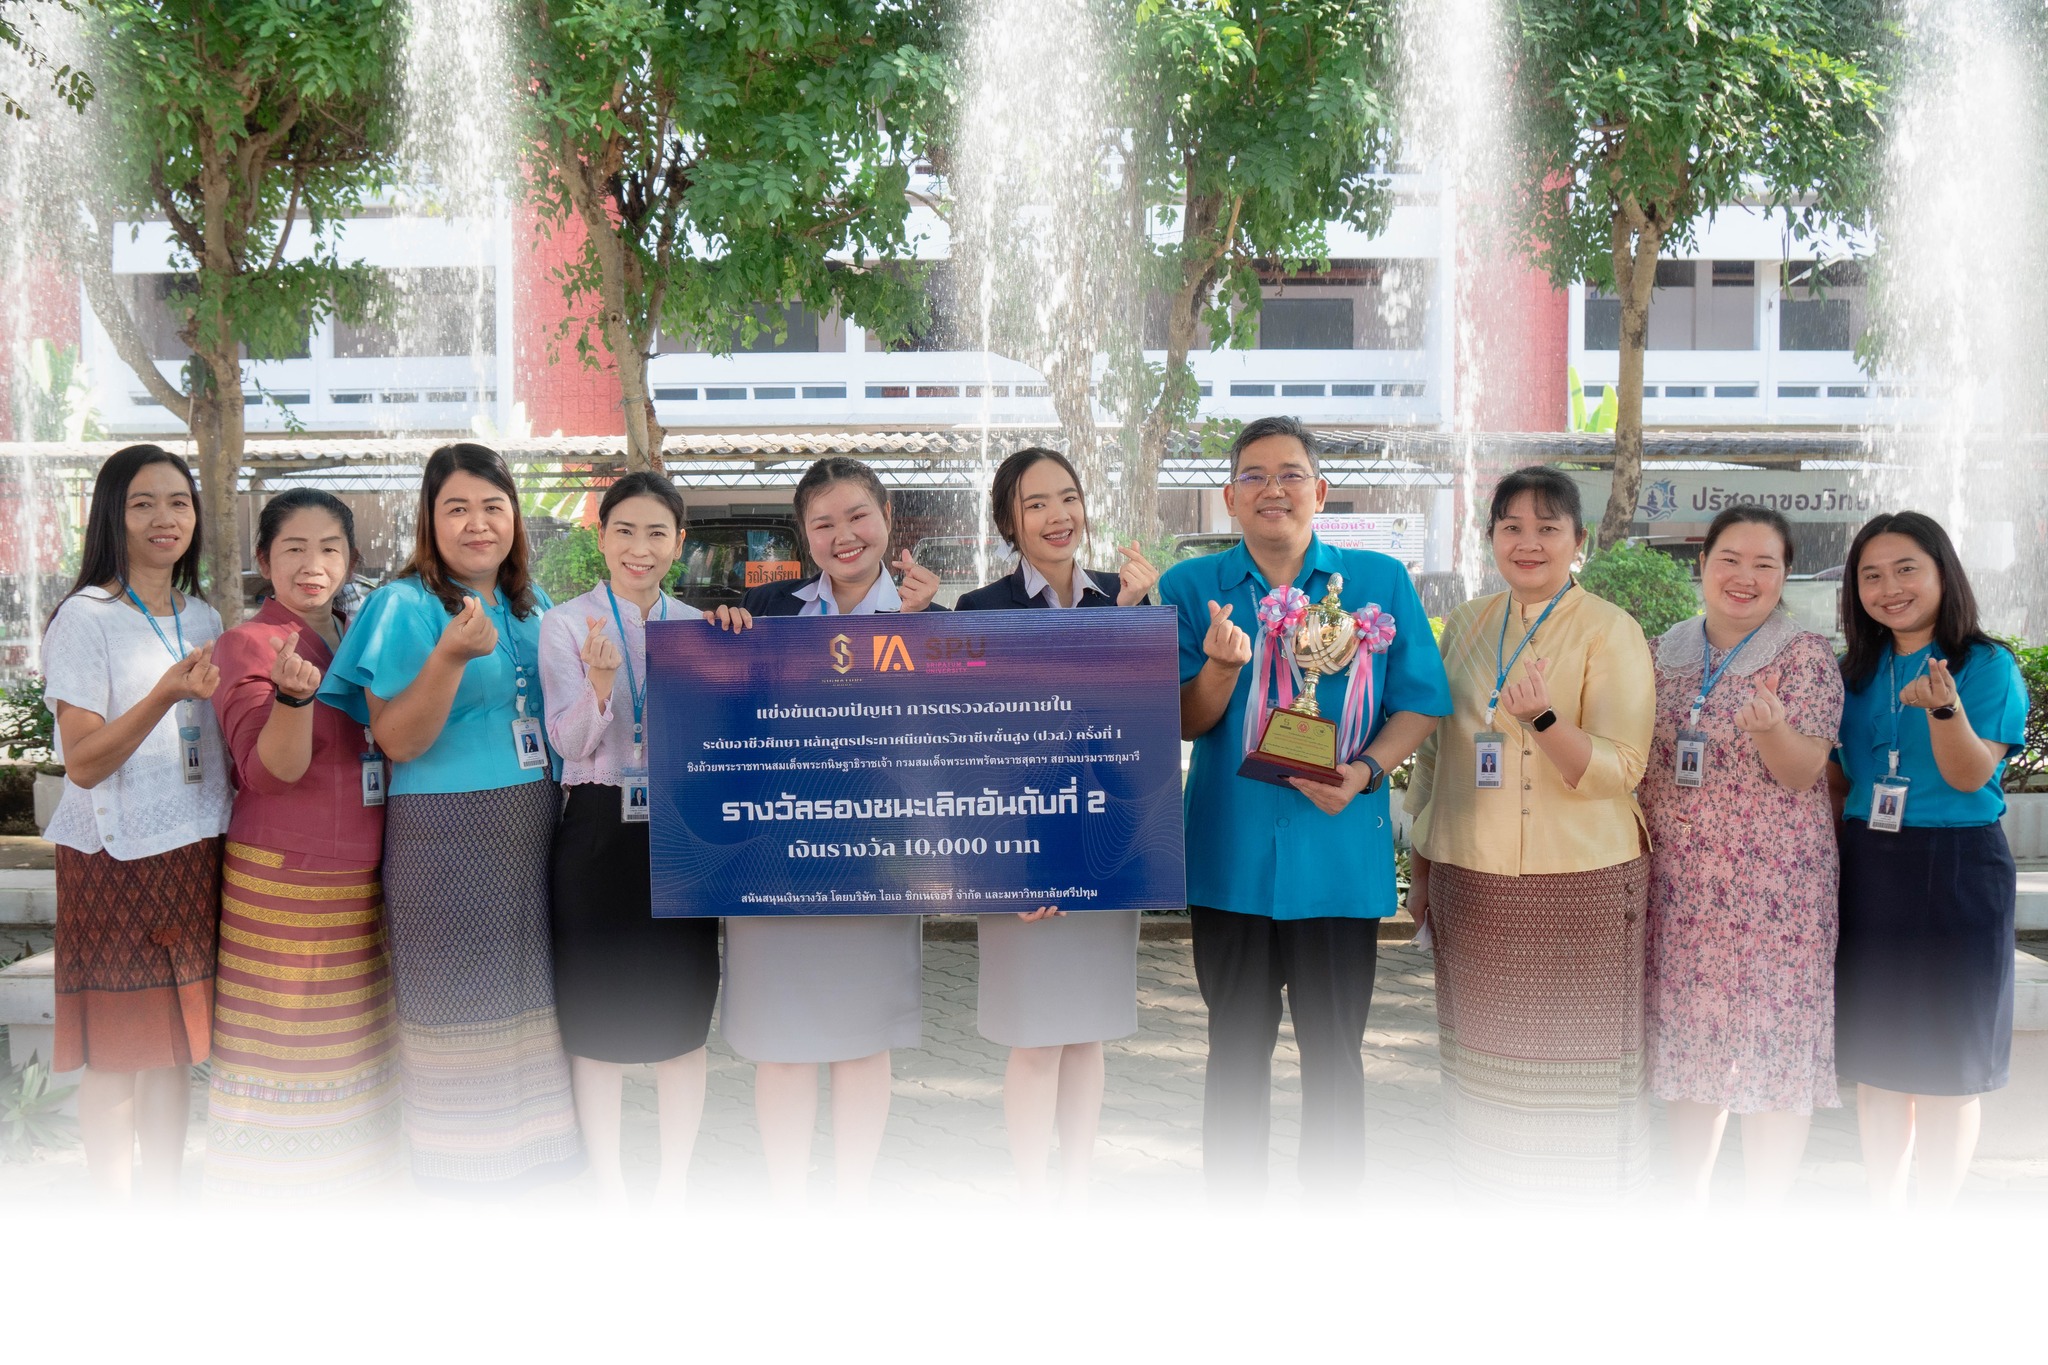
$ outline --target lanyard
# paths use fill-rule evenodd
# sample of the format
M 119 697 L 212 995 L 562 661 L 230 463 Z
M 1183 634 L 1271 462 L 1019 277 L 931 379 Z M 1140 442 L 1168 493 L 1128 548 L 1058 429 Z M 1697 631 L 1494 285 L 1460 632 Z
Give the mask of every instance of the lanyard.
M 517 639 L 513 632 L 510 606 L 501 590 L 496 614 L 500 622 L 498 645 L 506 650 L 514 665 L 517 691 L 516 700 L 517 714 L 523 720 L 527 714 L 527 676 Z M 481 601 L 481 596 L 465 586 L 463 590 Z
M 175 648 L 161 629 L 156 617 L 152 614 L 132 588 L 124 580 L 122 585 L 127 595 L 151 626 L 156 635 L 175 661 L 181 661 L 186 655 L 182 633 L 182 623 L 175 588 L 172 592 L 173 620 L 178 642 Z
M 618 602 L 610 584 L 606 582 L 605 587 L 619 637 L 624 666 L 627 673 L 634 718 L 634 735 L 633 740 L 636 764 L 643 749 L 643 728 L 645 689 L 637 680 Z M 666 620 L 668 602 L 665 594 L 657 594 L 660 598 L 660 620 Z
M 1509 622 L 1513 615 L 1514 600 L 1511 592 L 1504 603 L 1503 620 L 1496 654 L 1497 670 L 1495 683 L 1487 705 L 1486 726 L 1491 730 L 1502 689 L 1513 666 L 1527 646 L 1558 604 L 1575 584 L 1568 578 L 1567 582 L 1549 602 L 1525 635 L 1513 654 L 1501 662 Z
M 1891 647 L 1887 645 L 1888 667 L 1890 686 L 1888 697 L 1890 720 L 1890 742 L 1888 750 L 1888 776 L 1896 776 L 1901 755 L 1900 734 L 1902 707 L 1896 669 L 1898 657 Z M 1923 673 L 1932 655 L 1930 645 L 1928 659 L 1921 661 L 1920 669 Z M 1912 682 L 1920 673 L 1915 673 L 1907 682 Z
M 1696 729 L 1700 722 L 1701 715 L 1711 693 L 1739 653 L 1762 628 L 1761 624 L 1747 635 L 1731 650 L 1718 667 L 1710 667 L 1704 675 L 1701 687 L 1691 707 L 1690 725 Z M 1707 662 L 1711 664 L 1712 647 L 1710 642 L 1705 643 Z M 1702 628 L 1703 640 L 1705 635 L 1705 623 L 1702 617 Z

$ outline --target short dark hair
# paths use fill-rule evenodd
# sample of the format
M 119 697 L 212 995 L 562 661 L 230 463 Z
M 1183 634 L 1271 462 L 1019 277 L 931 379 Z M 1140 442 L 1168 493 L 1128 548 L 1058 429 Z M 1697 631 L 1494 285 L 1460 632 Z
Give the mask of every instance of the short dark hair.
M 1877 620 L 1862 606 L 1858 584 L 1861 560 L 1871 540 L 1886 533 L 1905 535 L 1934 561 L 1940 578 L 1941 597 L 1933 633 L 1944 657 L 1960 670 L 1973 647 L 2004 647 L 1981 628 L 1976 598 L 1950 536 L 1934 518 L 1922 513 L 1909 511 L 1875 516 L 1860 529 L 1851 544 L 1844 566 L 1841 599 L 1842 624 L 1846 647 L 1841 668 L 1846 686 L 1860 692 L 1873 678 L 1893 633 Z
M 1518 469 L 1503 477 L 1494 489 L 1487 528 L 1489 536 L 1516 498 L 1525 493 L 1532 496 L 1537 515 L 1546 519 L 1569 515 L 1576 536 L 1584 531 L 1581 495 L 1577 484 L 1566 474 L 1548 466 L 1534 465 Z
M 97 472 L 84 535 L 78 576 L 59 604 L 86 589 L 116 581 L 125 583 L 129 576 L 125 503 L 131 483 L 141 470 L 153 464 L 170 464 L 182 475 L 192 498 L 194 522 L 191 542 L 172 568 L 172 587 L 188 596 L 203 598 L 199 583 L 205 521 L 194 475 L 186 461 L 153 443 L 128 445 L 107 458 Z
M 1316 439 L 1307 427 L 1297 419 L 1289 416 L 1266 416 L 1248 423 L 1237 435 L 1230 446 L 1230 475 L 1236 476 L 1241 457 L 1246 448 L 1258 441 L 1277 436 L 1291 437 L 1300 443 L 1314 473 L 1320 475 L 1319 455 Z
M 1055 462 L 1073 481 L 1082 498 L 1082 536 L 1084 541 L 1087 533 L 1087 514 L 1085 494 L 1079 474 L 1065 455 L 1049 448 L 1033 446 L 1018 450 L 1006 458 L 995 472 L 990 486 L 991 518 L 995 529 L 1012 548 L 1018 548 L 1017 517 L 1020 501 L 1019 491 L 1022 478 L 1033 466 L 1043 461 Z
M 1776 510 L 1752 504 L 1738 504 L 1724 509 L 1709 526 L 1700 555 L 1702 562 L 1711 554 L 1718 539 L 1733 526 L 1741 524 L 1755 524 L 1767 526 L 1778 534 L 1783 544 L 1783 567 L 1789 571 L 1793 565 L 1796 552 L 1795 540 L 1788 520 Z
M 677 530 L 681 531 L 685 523 L 687 510 L 683 497 L 667 477 L 650 469 L 629 473 L 616 481 L 608 488 L 600 502 L 598 517 L 599 527 L 606 525 L 615 508 L 625 500 L 639 496 L 651 497 L 661 503 L 672 513 Z
M 352 510 L 342 499 L 323 489 L 300 487 L 282 492 L 268 501 L 259 514 L 256 553 L 259 559 L 267 555 L 285 523 L 295 513 L 304 510 L 319 510 L 332 515 L 339 523 L 346 541 L 351 573 L 360 562 Z
M 501 455 L 490 447 L 469 441 L 440 446 L 430 457 L 423 473 L 412 556 L 396 577 L 415 577 L 440 600 L 451 617 L 461 610 L 465 591 L 449 578 L 435 539 L 434 518 L 437 496 L 453 474 L 460 471 L 485 480 L 509 497 L 513 516 L 513 541 L 497 572 L 497 588 L 518 617 L 527 618 L 536 607 L 530 576 L 528 543 L 516 484 Z

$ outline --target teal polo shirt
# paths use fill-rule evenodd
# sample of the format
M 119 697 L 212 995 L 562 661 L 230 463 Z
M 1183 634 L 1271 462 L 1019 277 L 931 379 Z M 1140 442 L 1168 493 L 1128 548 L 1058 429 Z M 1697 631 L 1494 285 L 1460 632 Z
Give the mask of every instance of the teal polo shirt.
M 1937 644 L 1895 659 L 1888 649 L 1871 681 L 1845 693 L 1836 760 L 1852 786 L 1843 807 L 1845 820 L 1868 821 L 1874 781 L 1887 773 L 1896 710 L 1901 776 L 1910 779 L 1903 820 L 1907 827 L 1973 828 L 1999 821 L 2006 808 L 2001 785 L 2006 760 L 2000 761 L 1991 780 L 1982 788 L 1964 793 L 1947 785 L 1933 756 L 1930 730 L 1931 718 L 1926 710 L 1897 703 L 1899 690 L 1925 671 L 1928 657 L 1945 657 Z M 1997 645 L 1977 644 L 1952 672 L 1967 721 L 1981 739 L 2007 744 L 2009 752 L 2024 743 L 2030 698 L 2014 655 Z
M 1227 712 L 1212 729 L 1195 740 L 1184 794 L 1189 904 L 1285 920 L 1331 917 L 1368 919 L 1387 918 L 1397 911 L 1389 789 L 1354 798 L 1340 815 L 1329 816 L 1298 791 L 1236 775 L 1243 756 L 1243 725 L 1254 675 L 1249 665 L 1241 670 Z M 1397 634 L 1388 652 L 1373 656 L 1376 713 L 1367 717 L 1368 743 L 1394 711 L 1445 717 L 1454 710 L 1448 680 L 1426 613 L 1403 565 L 1385 554 L 1331 547 L 1312 537 L 1296 586 L 1319 603 L 1332 573 L 1343 575 L 1340 605 L 1353 612 L 1373 602 L 1393 616 Z M 1233 607 L 1232 620 L 1250 633 L 1257 629 L 1257 604 L 1271 589 L 1242 543 L 1227 552 L 1181 562 L 1160 580 L 1161 601 L 1178 612 L 1180 676 L 1184 684 L 1203 668 L 1210 600 Z M 1317 695 L 1322 715 L 1340 718 L 1350 673 L 1320 680 Z

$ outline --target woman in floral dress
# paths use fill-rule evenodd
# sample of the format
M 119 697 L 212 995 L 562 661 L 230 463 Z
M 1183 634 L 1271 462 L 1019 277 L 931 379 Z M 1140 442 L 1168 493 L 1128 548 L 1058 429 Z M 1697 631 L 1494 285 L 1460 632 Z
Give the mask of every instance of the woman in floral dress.
M 1833 1034 L 1838 865 L 1833 815 L 1823 774 L 1844 704 L 1840 673 L 1829 644 L 1777 609 L 1795 550 L 1788 525 L 1776 512 L 1744 505 L 1722 513 L 1710 527 L 1702 555 L 1704 614 L 1674 627 L 1656 642 L 1657 716 L 1653 747 L 1639 795 L 1652 832 L 1647 991 L 1651 1089 L 1666 1102 L 1675 1172 L 1685 1199 L 1704 1205 L 1728 1114 L 1742 1115 L 1746 1187 L 1753 1205 L 1782 1203 L 1797 1176 L 1814 1106 L 1837 1106 Z

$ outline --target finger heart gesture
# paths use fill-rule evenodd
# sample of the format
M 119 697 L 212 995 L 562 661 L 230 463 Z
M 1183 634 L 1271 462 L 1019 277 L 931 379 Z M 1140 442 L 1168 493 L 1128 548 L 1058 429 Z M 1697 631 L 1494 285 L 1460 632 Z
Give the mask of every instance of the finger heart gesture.
M 1143 601 L 1160 577 L 1160 571 L 1145 558 L 1141 551 L 1139 543 L 1135 538 L 1129 546 L 1117 546 L 1119 555 L 1124 558 L 1119 570 L 1120 589 L 1118 596 L 1119 605 L 1130 605 Z
M 1210 625 L 1204 640 L 1204 651 L 1208 658 L 1221 664 L 1240 667 L 1249 662 L 1252 654 L 1251 638 L 1243 629 L 1231 621 L 1233 606 L 1210 601 L 1208 605 L 1210 613 Z
M 1762 735 L 1776 730 L 1784 723 L 1786 715 L 1785 707 L 1777 692 L 1781 679 L 1780 670 L 1772 669 L 1757 675 L 1752 696 L 1737 713 L 1736 724 L 1741 730 L 1754 735 Z
M 921 612 L 931 604 L 940 587 L 940 581 L 932 571 L 915 561 L 909 550 L 902 550 L 895 565 L 900 573 L 899 596 L 902 612 Z
M 1902 689 L 1900 699 L 1903 705 L 1930 710 L 1955 704 L 1958 698 L 1957 687 L 1947 660 L 1930 658 L 1925 672 Z
M 1500 704 L 1509 714 L 1524 722 L 1532 721 L 1552 708 L 1546 680 L 1547 658 L 1538 658 L 1530 663 L 1524 677 L 1520 680 L 1512 683 L 1502 692 Z
M 296 699 L 310 698 L 316 693 L 322 680 L 321 670 L 297 654 L 298 631 L 294 630 L 278 638 L 274 645 L 275 654 L 268 676 L 278 693 Z
M 580 659 L 593 679 L 609 680 L 622 666 L 623 656 L 618 645 L 605 632 L 601 618 L 586 617 L 587 634 L 580 651 Z

